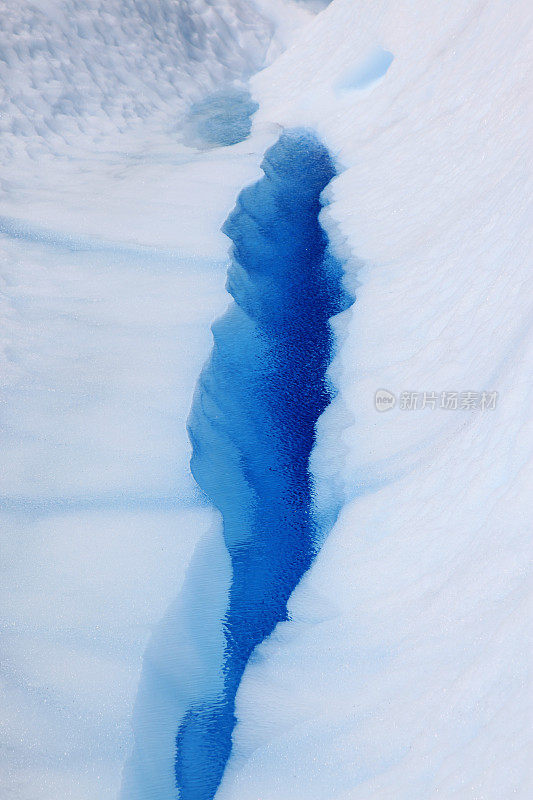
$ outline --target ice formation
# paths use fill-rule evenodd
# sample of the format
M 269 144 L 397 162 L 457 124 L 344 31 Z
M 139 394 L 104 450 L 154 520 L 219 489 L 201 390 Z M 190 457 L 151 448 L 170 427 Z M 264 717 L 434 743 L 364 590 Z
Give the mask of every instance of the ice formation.
M 285 2 L 281 0 L 22 0 L 1 0 L 0 99 L 3 164 L 0 201 L 2 424 L 2 621 L 0 795 L 24 800 L 170 800 L 202 761 L 187 731 L 201 700 L 223 694 L 227 640 L 228 602 L 237 584 L 227 513 L 246 531 L 243 462 L 271 473 L 275 507 L 251 506 L 279 532 L 285 510 L 279 479 L 297 481 L 306 506 L 313 488 L 313 560 L 309 555 L 285 584 L 276 613 L 256 617 L 232 686 L 216 780 L 183 790 L 183 800 L 215 794 L 217 800 L 499 800 L 531 797 L 528 764 L 529 733 L 531 418 L 530 178 L 526 164 L 530 126 L 526 113 L 531 15 L 525 0 L 507 4 L 494 0 Z M 302 130 L 331 159 L 313 253 L 328 245 L 329 266 L 342 263 L 344 291 L 358 301 L 322 307 L 286 272 L 274 284 L 249 266 L 267 258 L 277 231 L 298 242 L 291 191 L 275 209 L 259 166 L 265 154 L 288 130 Z M 306 358 L 313 407 L 303 446 L 305 469 L 291 461 L 300 430 L 286 415 L 287 437 L 266 433 L 265 389 L 251 323 L 276 306 L 300 317 L 306 348 L 328 319 L 327 360 Z M 192 468 L 207 497 L 200 494 L 190 474 L 186 425 L 195 383 L 211 348 L 210 326 L 216 318 L 215 349 L 193 408 L 190 427 L 197 447 L 199 426 L 237 437 L 237 448 L 197 450 Z M 228 286 L 239 304 L 224 313 L 227 239 L 218 232 L 240 194 L 238 211 L 225 228 L 237 246 Z M 304 390 L 290 342 L 278 367 L 295 397 Z M 251 356 L 232 395 L 225 377 L 240 342 Z M 232 490 L 243 489 L 243 504 L 222 509 L 220 475 L 232 469 Z M 385 413 L 375 407 L 379 389 L 396 401 Z M 255 405 L 240 393 L 252 377 L 257 388 Z M 298 168 L 282 191 L 303 189 Z
M 315 437 L 315 424 L 331 399 L 325 377 L 333 348 L 329 319 L 350 303 L 340 284 L 341 266 L 328 250 L 327 239 L 319 224 L 320 195 L 335 173 L 326 149 L 304 130 L 285 133 L 266 155 L 263 162 L 264 178 L 240 194 L 237 206 L 223 228 L 233 242 L 233 255 L 227 287 L 236 301 L 214 328 L 214 350 L 200 380 L 190 422 L 193 475 L 222 515 L 224 541 L 231 559 L 231 580 L 223 626 L 226 640 L 222 668 L 223 682 L 201 692 L 186 711 L 177 735 L 176 776 L 181 798 L 210 800 L 215 794 L 231 750 L 231 737 L 235 722 L 234 701 L 243 673 L 256 646 L 269 637 L 278 623 L 287 618 L 286 606 L 289 596 L 311 564 L 320 538 L 314 514 L 309 460 Z
M 146 136 L 147 120 L 152 131 L 173 126 L 177 138 L 179 119 L 192 101 L 201 99 L 205 92 L 238 79 L 244 80 L 263 65 L 272 38 L 273 24 L 246 0 L 191 0 L 147 2 L 143 0 L 70 0 L 35 3 L 28 0 L 3 0 L 0 72 L 4 85 L 9 87 L 0 106 L 4 158 L 15 157 L 24 149 L 31 157 L 44 149 L 61 154 L 67 146 L 116 146 L 117 134 L 142 127 Z

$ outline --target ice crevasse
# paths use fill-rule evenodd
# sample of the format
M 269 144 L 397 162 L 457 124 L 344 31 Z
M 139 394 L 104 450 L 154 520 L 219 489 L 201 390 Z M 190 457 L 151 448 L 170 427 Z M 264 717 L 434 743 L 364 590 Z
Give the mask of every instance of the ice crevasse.
M 235 698 L 244 671 L 257 646 L 287 617 L 287 599 L 312 562 L 325 532 L 325 521 L 317 517 L 308 459 L 315 441 L 315 424 L 333 397 L 326 375 L 334 346 L 330 319 L 351 305 L 353 299 L 342 286 L 342 265 L 333 255 L 321 224 L 322 194 L 336 172 L 326 148 L 309 131 L 298 129 L 285 132 L 264 156 L 261 180 L 243 190 L 223 229 L 233 242 L 227 287 L 234 301 L 213 327 L 213 351 L 199 379 L 189 421 L 193 475 L 211 503 L 222 513 L 222 530 L 211 533 L 198 549 L 184 590 L 160 626 L 146 654 L 135 716 L 135 747 L 124 772 L 123 798 L 174 797 L 177 789 L 182 800 L 213 800 L 232 749 L 232 734 L 235 723 Z

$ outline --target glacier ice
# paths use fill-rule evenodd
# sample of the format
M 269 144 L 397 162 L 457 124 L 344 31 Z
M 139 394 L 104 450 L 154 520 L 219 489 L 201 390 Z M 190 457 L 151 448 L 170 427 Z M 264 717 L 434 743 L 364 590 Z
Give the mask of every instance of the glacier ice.
M 175 796 L 176 739 L 181 719 L 201 695 L 223 691 L 224 623 L 232 574 L 220 516 L 193 486 L 185 424 L 197 375 L 211 347 L 209 326 L 224 313 L 225 236 L 218 232 L 242 188 L 259 180 L 262 156 L 286 129 L 311 129 L 339 167 L 324 193 L 320 222 L 334 255 L 344 266 L 343 286 L 358 302 L 331 319 L 333 359 L 324 378 L 332 398 L 318 420 L 310 461 L 316 521 L 330 533 L 288 601 L 288 611 L 246 664 L 236 696 L 231 751 L 216 800 L 407 800 L 528 798 L 531 512 L 531 318 L 528 144 L 529 4 L 453 0 L 445 4 L 399 1 L 171 0 L 2 0 L 1 6 L 0 353 L 2 420 L 2 621 L 0 794 L 20 800 L 110 800 L 117 795 L 124 763 L 123 800 L 142 800 Z M 492 411 L 402 407 L 402 394 L 498 391 L 498 404 Z M 262 314 L 268 283 L 259 292 L 235 263 L 228 284 L 251 314 Z M 199 136 L 218 128 L 219 90 L 246 101 L 222 114 L 239 129 L 199 147 Z M 375 390 L 384 388 L 399 399 L 392 411 L 376 413 Z M 249 135 L 247 91 L 259 106 Z M 223 322 L 217 333 L 226 348 L 229 335 Z
M 272 22 L 247 0 L 191 0 L 148 2 L 140 0 L 72 0 L 38 5 L 27 0 L 3 0 L 0 40 L 0 77 L 10 91 L 4 93 L 0 107 L 3 158 L 8 161 L 49 151 L 59 156 L 68 148 L 116 147 L 121 135 L 149 126 L 152 132 L 167 128 L 185 113 L 189 102 L 200 99 L 205 92 L 213 91 L 222 83 L 245 79 L 264 64 L 274 30 Z
M 188 469 L 189 451 L 185 426 L 195 380 L 210 348 L 210 323 L 223 312 L 226 242 L 219 229 L 241 187 L 255 178 L 270 135 L 259 135 L 242 145 L 202 153 L 179 142 L 180 122 L 192 102 L 211 92 L 221 79 L 242 85 L 248 73 L 279 52 L 280 40 L 310 15 L 289 11 L 290 26 L 282 33 L 285 17 L 270 14 L 285 3 L 265 5 L 203 2 L 150 4 L 139 2 L 6 2 L 1 2 L 2 150 L 0 261 L 1 482 L 2 624 L 0 795 L 37 799 L 107 800 L 118 795 L 122 766 L 131 747 L 130 720 L 147 639 L 177 593 L 197 541 L 210 533 L 216 518 L 196 492 Z M 205 31 L 203 47 L 186 50 L 184 36 Z

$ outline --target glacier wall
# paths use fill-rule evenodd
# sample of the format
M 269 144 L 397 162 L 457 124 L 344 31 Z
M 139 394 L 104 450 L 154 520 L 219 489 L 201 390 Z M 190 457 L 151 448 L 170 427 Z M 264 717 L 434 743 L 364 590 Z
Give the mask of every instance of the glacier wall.
M 531 213 L 527 109 L 530 13 L 524 1 L 505 8 L 498 2 L 402 3 L 335 0 L 313 22 L 296 45 L 251 82 L 260 106 L 255 125 L 308 125 L 317 131 L 344 170 L 330 184 L 323 223 L 346 266 L 348 284 L 357 288 L 357 303 L 333 324 L 342 341 L 329 373 L 339 392 L 320 418 L 312 465 L 320 503 L 327 505 L 331 486 L 342 487 L 345 505 L 325 544 L 289 601 L 290 620 L 280 624 L 245 672 L 237 697 L 233 752 L 216 799 L 308 800 L 426 800 L 433 797 L 494 800 L 530 796 L 528 697 L 528 607 L 531 591 L 530 513 L 532 442 L 530 395 L 532 296 L 529 275 L 531 240 L 527 220 Z M 500 393 L 496 409 L 440 408 L 442 392 L 471 392 L 480 397 L 484 389 Z M 389 68 L 371 83 L 358 81 L 377 50 L 393 55 Z M 385 388 L 397 396 L 397 405 L 385 414 L 375 410 L 376 390 Z M 403 392 L 418 393 L 418 409 L 403 406 Z M 435 407 L 422 405 L 424 392 L 437 395 Z

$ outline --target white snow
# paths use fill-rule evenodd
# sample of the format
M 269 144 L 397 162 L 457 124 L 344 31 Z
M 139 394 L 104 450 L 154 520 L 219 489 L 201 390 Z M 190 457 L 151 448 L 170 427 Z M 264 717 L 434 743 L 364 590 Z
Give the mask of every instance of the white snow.
M 224 264 L 150 251 L 145 255 L 118 248 L 81 252 L 50 243 L 42 244 L 3 237 L 0 246 L 4 288 L 2 426 L 2 589 L 2 744 L 0 760 L 0 794 L 20 798 L 115 798 L 129 745 L 129 724 L 144 650 L 150 631 L 176 594 L 197 539 L 213 525 L 213 513 L 199 505 L 188 469 L 188 446 L 185 425 L 196 375 L 210 347 L 209 324 L 224 308 Z
M 531 290 L 527 275 L 531 187 L 526 162 L 531 123 L 526 114 L 529 16 L 526 3 L 470 2 L 435 3 L 334 1 L 303 33 L 300 42 L 254 80 L 255 94 L 261 105 L 256 124 L 305 125 L 317 129 L 345 169 L 330 187 L 325 225 L 347 261 L 347 280 L 358 300 L 336 323 L 340 346 L 331 373 L 340 395 L 323 417 L 313 464 L 323 505 L 336 493 L 346 504 L 315 563 L 290 600 L 291 621 L 280 626 L 247 669 L 237 700 L 238 720 L 233 757 L 216 800 L 304 800 L 408 800 L 457 797 L 472 800 L 532 796 L 527 752 L 530 745 L 529 640 L 531 492 Z M 498 405 L 493 411 L 394 410 L 378 414 L 373 405 L 377 389 L 400 392 L 498 391 Z M 365 60 L 376 47 L 395 56 L 385 76 L 362 92 L 338 91 L 345 74 L 366 70 Z
M 148 4 L 136 0 L 28 2 L 2 0 L 0 40 L 2 171 L 0 182 L 0 382 L 2 469 L 0 475 L 2 665 L 0 669 L 0 796 L 24 800 L 104 800 L 118 796 L 123 765 L 131 748 L 131 718 L 147 641 L 178 593 L 196 543 L 213 529 L 215 516 L 198 495 L 188 468 L 190 450 L 185 427 L 194 385 L 211 346 L 210 324 L 226 307 L 225 279 L 227 239 L 218 231 L 242 185 L 254 179 L 266 140 L 261 136 L 224 150 L 201 153 L 180 143 L 180 120 L 191 102 L 222 84 L 242 84 L 290 35 L 251 3 L 194 0 Z M 310 16 L 297 8 L 286 17 L 292 28 Z

